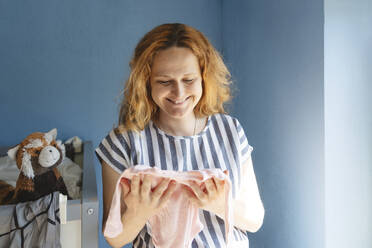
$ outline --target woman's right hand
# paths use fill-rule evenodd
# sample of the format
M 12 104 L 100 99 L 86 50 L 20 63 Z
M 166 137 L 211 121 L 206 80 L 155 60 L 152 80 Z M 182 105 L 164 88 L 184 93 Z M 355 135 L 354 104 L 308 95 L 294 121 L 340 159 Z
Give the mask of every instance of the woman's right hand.
M 175 191 L 176 185 L 175 181 L 168 179 L 164 179 L 153 189 L 151 189 L 152 182 L 153 178 L 151 175 L 145 175 L 141 184 L 140 180 L 140 176 L 136 175 L 131 179 L 130 186 L 124 181 L 127 179 L 122 179 L 121 183 L 124 201 L 126 207 L 125 214 L 128 218 L 128 216 L 138 218 L 143 218 L 143 221 L 146 221 L 154 215 L 158 213 L 167 203 L 174 191 Z

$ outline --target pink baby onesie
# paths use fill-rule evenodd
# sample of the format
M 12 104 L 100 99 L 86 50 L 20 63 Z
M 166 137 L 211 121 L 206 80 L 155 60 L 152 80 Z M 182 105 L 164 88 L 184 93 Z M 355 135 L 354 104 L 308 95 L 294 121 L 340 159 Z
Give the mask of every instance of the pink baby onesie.
M 152 188 L 156 186 L 161 179 L 166 178 L 170 178 L 176 181 L 176 190 L 172 195 L 167 205 L 156 215 L 150 218 L 146 225 L 156 248 L 183 248 L 190 247 L 192 241 L 195 237 L 203 228 L 199 218 L 199 209 L 188 200 L 182 193 L 181 184 L 189 185 L 189 179 L 197 182 L 201 187 L 205 187 L 203 182 L 212 177 L 226 181 L 226 187 L 225 218 L 226 242 L 232 231 L 232 208 L 229 203 L 232 203 L 231 186 L 231 182 L 228 176 L 223 173 L 221 169 L 209 169 L 193 171 L 181 171 L 161 170 L 155 167 L 151 167 L 143 165 L 139 165 L 129 168 L 124 171 L 117 182 L 104 232 L 104 236 L 112 238 L 115 237 L 122 232 L 122 227 L 120 207 L 120 197 L 122 188 L 120 184 L 121 178 L 131 179 L 135 175 L 140 175 L 141 181 L 146 173 L 154 177 Z

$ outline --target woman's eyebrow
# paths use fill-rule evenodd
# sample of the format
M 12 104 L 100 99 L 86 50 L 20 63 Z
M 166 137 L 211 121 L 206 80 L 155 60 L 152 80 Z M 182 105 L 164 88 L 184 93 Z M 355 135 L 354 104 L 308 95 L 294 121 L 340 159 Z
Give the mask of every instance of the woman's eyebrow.
M 163 74 L 155 74 L 154 77 L 171 77 Z
M 170 78 L 172 77 L 164 74 L 155 74 L 154 77 L 165 77 Z M 183 74 L 183 76 L 197 75 L 196 74 L 198 73 L 187 73 Z

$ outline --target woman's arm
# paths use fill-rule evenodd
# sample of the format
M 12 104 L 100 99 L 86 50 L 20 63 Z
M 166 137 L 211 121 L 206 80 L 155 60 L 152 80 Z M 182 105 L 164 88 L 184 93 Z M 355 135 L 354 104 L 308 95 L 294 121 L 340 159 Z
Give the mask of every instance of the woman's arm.
M 251 157 L 249 157 L 247 161 L 242 165 L 241 185 L 233 202 L 234 212 L 234 221 L 235 225 L 241 229 L 246 230 L 250 232 L 255 232 L 259 230 L 262 225 L 264 217 L 265 211 L 261 199 L 258 188 L 254 171 Z
M 115 191 L 116 183 L 120 176 L 120 174 L 118 173 L 105 162 L 103 160 L 101 161 L 102 167 L 102 173 L 103 195 L 103 222 L 102 226 L 104 230 L 114 192 Z M 121 234 L 114 238 L 105 237 L 108 243 L 113 247 L 120 247 L 133 241 L 143 227 L 147 221 L 131 219 L 126 218 L 126 214 L 122 214 L 122 220 L 124 217 L 127 221 L 123 221 L 123 231 Z M 122 194 L 122 201 L 123 203 L 124 194 Z M 125 206 L 122 212 L 126 212 Z
M 175 189 L 175 184 L 170 182 L 170 180 L 162 180 L 151 192 L 151 184 L 152 178 L 149 176 L 145 176 L 141 184 L 139 176 L 134 176 L 130 183 L 130 187 L 123 183 L 121 183 L 123 193 L 121 196 L 122 215 L 121 219 L 123 226 L 123 231 L 117 236 L 113 238 L 105 237 L 108 243 L 113 247 L 120 247 L 133 241 L 150 217 L 157 213 L 159 210 L 165 206 Z M 105 162 L 101 160 L 102 166 L 103 200 L 104 205 L 103 222 L 103 230 L 105 226 L 117 180 L 119 179 L 120 175 L 115 171 Z

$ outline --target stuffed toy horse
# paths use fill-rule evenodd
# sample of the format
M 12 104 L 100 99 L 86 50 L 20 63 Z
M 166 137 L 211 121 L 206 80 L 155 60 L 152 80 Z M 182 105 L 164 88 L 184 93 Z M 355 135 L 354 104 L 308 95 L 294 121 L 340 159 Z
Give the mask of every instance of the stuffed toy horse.
M 56 141 L 57 129 L 53 129 L 46 133 L 35 132 L 26 137 L 20 144 L 8 151 L 8 156 L 14 160 L 15 160 L 20 172 L 15 188 L 1 180 L 0 183 L 0 205 L 5 204 L 15 204 L 20 202 L 33 201 L 52 192 L 57 191 L 63 194 L 68 195 L 64 181 L 56 167 L 61 163 L 65 156 L 65 151 L 64 146 L 60 140 Z

